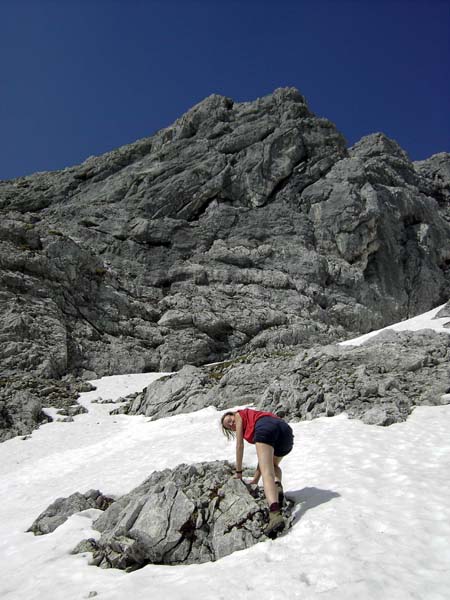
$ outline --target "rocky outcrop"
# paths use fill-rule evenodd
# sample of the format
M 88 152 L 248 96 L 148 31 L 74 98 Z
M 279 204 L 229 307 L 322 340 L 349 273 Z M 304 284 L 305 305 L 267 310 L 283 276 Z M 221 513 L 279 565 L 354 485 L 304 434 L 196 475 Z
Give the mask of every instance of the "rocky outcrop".
M 234 472 L 229 463 L 218 462 L 180 465 L 175 469 L 153 473 L 145 482 L 112 504 L 94 523 L 93 527 L 101 532 L 100 539 L 81 542 L 74 552 L 93 551 L 92 563 L 103 568 L 112 567 L 127 570 L 134 570 L 149 564 L 190 564 L 217 560 L 233 552 L 249 547 L 266 538 L 263 532 L 267 522 L 268 510 L 262 489 L 232 478 Z M 292 504 L 288 503 L 285 509 L 286 523 L 289 527 Z
M 126 406 L 126 411 L 119 408 L 117 412 L 129 414 L 143 414 L 160 418 L 181 412 L 193 412 L 209 405 L 206 392 L 208 388 L 208 375 L 193 366 L 185 366 L 177 373 L 176 377 L 166 376 L 156 381 L 156 385 L 149 386 L 139 394 Z
M 368 136 L 348 151 L 344 140 L 331 122 L 313 115 L 300 92 L 287 87 L 254 102 L 238 103 L 216 94 L 206 99 L 169 127 L 148 138 L 59 172 L 43 173 L 0 183 L 0 260 L 1 368 L 4 374 L 26 371 L 43 377 L 59 377 L 68 372 L 87 377 L 126 372 L 179 369 L 185 364 L 199 365 L 262 348 L 328 343 L 350 333 L 365 332 L 423 311 L 447 299 L 449 289 L 450 231 L 444 199 L 447 154 L 413 165 L 396 143 L 380 134 Z
M 435 318 L 441 318 L 450 317 L 450 301 L 448 302 L 447 302 L 435 316 Z M 450 324 L 444 324 L 444 326 L 448 326 Z
M 414 332 L 386 330 L 368 341 L 362 346 L 342 346 L 336 345 L 318 346 L 290 356 L 280 352 L 277 356 L 252 355 L 211 367 L 182 369 L 179 373 L 150 385 L 121 411 L 131 414 L 144 414 L 154 419 L 181 412 L 189 412 L 207 405 L 216 406 L 220 410 L 238 405 L 253 404 L 258 408 L 271 411 L 290 420 L 300 420 L 323 416 L 332 416 L 344 412 L 352 418 L 359 418 L 369 424 L 386 425 L 405 420 L 416 405 L 437 405 L 445 401 L 440 398 L 450 390 L 450 335 L 429 330 Z
M 405 420 L 417 405 L 437 405 L 447 402 L 440 397 L 450 390 L 450 336 L 427 330 L 416 332 L 396 332 L 388 329 L 359 347 L 326 346 L 301 353 L 294 360 L 289 373 L 275 379 L 264 392 L 259 403 L 262 409 L 270 410 L 288 418 L 309 419 L 320 416 L 331 416 L 344 412 L 351 418 L 359 418 L 366 424 L 388 425 Z
M 90 490 L 83 494 L 77 492 L 66 498 L 59 498 L 45 509 L 37 518 L 26 532 L 31 532 L 35 535 L 44 535 L 52 532 L 74 514 L 92 508 L 105 510 L 113 503 L 113 499 L 105 496 L 98 490 Z
M 4 441 L 18 435 L 27 436 L 40 424 L 53 420 L 43 409 L 50 407 L 56 408 L 61 418 L 70 419 L 74 416 L 87 410 L 77 402 L 80 392 L 96 388 L 85 382 L 77 382 L 70 378 L 64 381 L 40 378 L 27 375 L 0 378 L 0 441 Z

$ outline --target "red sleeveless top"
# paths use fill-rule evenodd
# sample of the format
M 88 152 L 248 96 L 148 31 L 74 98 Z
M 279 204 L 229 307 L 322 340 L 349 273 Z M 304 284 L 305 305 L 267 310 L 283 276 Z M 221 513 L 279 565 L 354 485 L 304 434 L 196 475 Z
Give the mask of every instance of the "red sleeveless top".
M 251 409 L 243 409 L 237 411 L 240 416 L 242 420 L 243 426 L 243 435 L 244 439 L 250 443 L 254 443 L 253 441 L 255 425 L 258 419 L 262 417 L 267 416 L 273 417 L 278 419 L 277 415 L 270 412 L 259 411 Z

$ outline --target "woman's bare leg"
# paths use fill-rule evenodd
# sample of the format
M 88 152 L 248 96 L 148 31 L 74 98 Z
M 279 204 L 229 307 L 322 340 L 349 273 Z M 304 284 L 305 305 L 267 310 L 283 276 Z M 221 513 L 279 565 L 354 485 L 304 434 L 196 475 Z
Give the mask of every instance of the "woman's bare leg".
M 258 459 L 259 468 L 261 472 L 266 499 L 270 507 L 274 503 L 278 503 L 278 489 L 275 483 L 275 475 L 274 452 L 273 446 L 260 442 L 255 443 Z
M 282 457 L 278 457 L 274 456 L 273 460 L 274 466 L 275 480 L 281 483 L 282 479 L 282 471 L 280 467 L 279 468 L 279 463 L 282 459 Z

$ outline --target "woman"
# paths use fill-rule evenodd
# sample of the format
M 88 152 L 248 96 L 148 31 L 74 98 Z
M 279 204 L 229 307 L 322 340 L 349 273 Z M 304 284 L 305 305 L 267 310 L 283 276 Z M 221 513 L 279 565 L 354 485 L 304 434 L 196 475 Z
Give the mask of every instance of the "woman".
M 255 444 L 258 458 L 258 465 L 251 483 L 258 483 L 260 475 L 262 475 L 265 495 L 269 506 L 269 523 L 265 530 L 266 535 L 273 536 L 284 528 L 284 522 L 281 512 L 281 505 L 284 499 L 281 481 L 282 473 L 279 464 L 283 456 L 287 455 L 293 448 L 293 431 L 287 423 L 272 413 L 250 409 L 243 409 L 236 412 L 226 412 L 221 419 L 222 430 L 228 439 L 236 438 L 236 454 L 235 477 L 242 480 L 242 466 L 244 450 L 244 439 L 250 443 Z

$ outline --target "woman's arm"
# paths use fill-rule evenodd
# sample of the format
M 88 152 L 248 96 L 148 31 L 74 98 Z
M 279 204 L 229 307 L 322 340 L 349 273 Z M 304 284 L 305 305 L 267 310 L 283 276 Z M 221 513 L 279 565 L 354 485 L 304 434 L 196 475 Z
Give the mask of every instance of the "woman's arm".
M 236 434 L 236 457 L 235 470 L 236 468 L 235 478 L 242 479 L 242 466 L 244 450 L 243 431 L 243 424 L 240 416 L 237 412 L 235 416 Z

